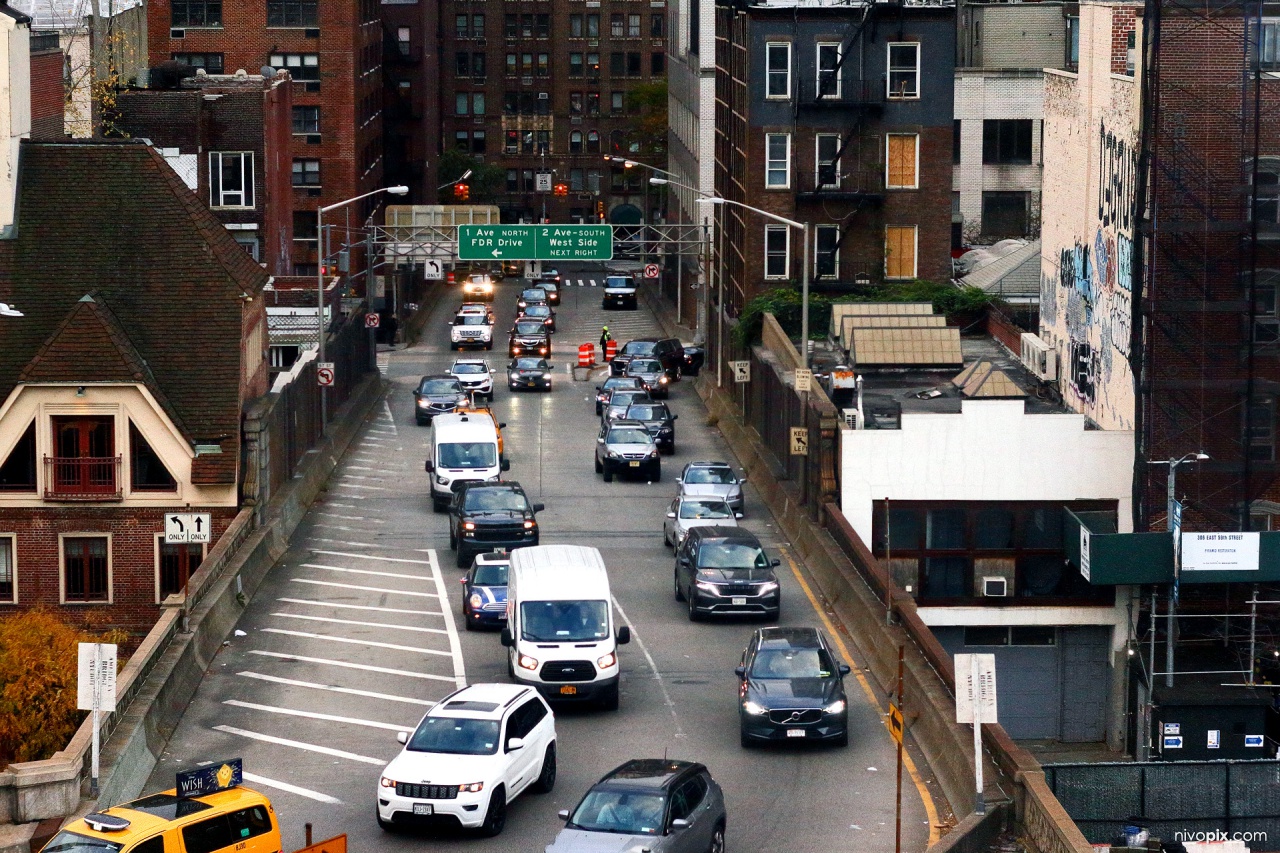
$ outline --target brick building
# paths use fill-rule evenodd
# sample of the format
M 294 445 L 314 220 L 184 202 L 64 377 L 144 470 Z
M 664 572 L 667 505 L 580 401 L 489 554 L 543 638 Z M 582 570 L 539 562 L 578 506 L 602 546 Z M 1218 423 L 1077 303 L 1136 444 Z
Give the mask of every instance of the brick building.
M 244 70 L 253 73 L 266 66 L 288 71 L 293 79 L 292 118 L 294 141 L 291 169 L 294 273 L 315 275 L 317 262 L 316 207 L 344 201 L 383 187 L 382 65 L 383 35 L 378 0 L 268 0 L 258 3 L 234 3 L 221 0 L 153 0 L 148 7 L 148 51 L 152 67 L 174 58 L 213 72 Z M 357 230 L 384 201 L 376 195 L 349 208 L 349 217 L 335 217 L 330 242 L 332 248 L 364 239 Z
M 434 204 L 437 200 L 437 170 L 440 151 L 441 54 L 439 37 L 440 7 L 436 2 L 402 1 L 381 6 L 384 41 L 384 93 L 385 173 L 387 183 L 408 186 L 411 192 L 402 202 L 412 204 Z
M 867 4 L 833 6 L 815 2 L 768 2 L 718 7 L 716 30 L 716 194 L 810 226 L 813 289 L 841 292 L 869 282 L 921 279 L 942 281 L 950 278 L 951 170 L 954 58 L 956 31 L 954 6 Z M 721 205 L 717 227 L 727 316 L 736 316 L 745 302 L 766 289 L 800 283 L 804 250 L 799 231 L 734 206 Z
M 32 33 L 30 40 L 31 98 L 31 138 L 49 140 L 62 138 L 65 134 L 64 127 L 66 98 L 64 84 L 65 55 L 60 46 L 59 35 L 55 32 L 42 33 Z
M 269 277 L 234 241 L 227 230 L 179 179 L 158 151 L 138 141 L 22 143 L 17 180 L 16 226 L 0 243 L 0 299 L 19 313 L 0 320 L 0 562 L 0 612 L 36 605 L 52 606 L 73 622 L 144 632 L 154 623 L 160 603 L 198 566 L 208 546 L 164 544 L 164 515 L 176 511 L 210 513 L 214 543 L 240 507 L 241 416 L 246 402 L 266 392 L 266 324 L 262 289 Z
M 212 75 L 201 73 L 180 81 L 177 88 L 132 89 L 118 93 L 113 127 L 124 136 L 149 139 L 162 153 L 186 184 L 204 201 L 242 247 L 274 276 L 289 275 L 292 271 L 292 88 L 286 73 L 266 80 L 260 75 Z

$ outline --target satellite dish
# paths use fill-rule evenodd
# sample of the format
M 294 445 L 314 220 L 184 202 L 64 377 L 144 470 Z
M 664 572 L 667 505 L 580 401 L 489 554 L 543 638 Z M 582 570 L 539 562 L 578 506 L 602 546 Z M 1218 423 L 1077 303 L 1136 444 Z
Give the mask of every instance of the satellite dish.
M 266 79 L 273 79 L 276 73 L 276 69 L 269 65 L 265 65 L 260 68 L 260 74 Z

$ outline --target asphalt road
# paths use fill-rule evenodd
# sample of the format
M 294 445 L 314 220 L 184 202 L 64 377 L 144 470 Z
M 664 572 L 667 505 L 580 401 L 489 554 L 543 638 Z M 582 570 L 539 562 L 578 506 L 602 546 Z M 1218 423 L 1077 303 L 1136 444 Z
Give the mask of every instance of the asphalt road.
M 894 850 L 894 748 L 881 719 L 854 675 L 847 678 L 851 734 L 849 747 L 743 749 L 738 743 L 735 667 L 755 622 L 690 623 L 671 593 L 672 553 L 662 544 L 661 524 L 680 469 L 688 460 L 731 458 L 689 381 L 674 385 L 670 405 L 678 413 L 676 454 L 664 458 L 661 482 L 604 481 L 592 471 L 596 419 L 591 396 L 595 384 L 570 381 L 578 343 L 597 340 L 604 322 L 620 342 L 658 332 L 648 312 L 602 312 L 602 272 L 566 272 L 553 356 L 558 382 L 550 394 L 508 392 L 503 382 L 505 337 L 488 356 L 498 372 L 495 411 L 503 421 L 510 473 L 546 510 L 538 516 L 544 542 L 596 545 L 607 561 L 622 623 L 632 625 L 633 643 L 622 648 L 622 709 L 614 713 L 567 709 L 557 714 L 560 774 L 553 794 L 521 796 L 510 806 L 505 834 L 491 840 L 464 835 L 386 834 L 374 822 L 374 791 L 381 767 L 397 753 L 396 732 L 412 728 L 431 703 L 464 682 L 506 681 L 504 652 L 495 633 L 459 632 L 461 589 L 448 542 L 446 515 L 432 514 L 423 466 L 431 430 L 414 425 L 411 391 L 422 374 L 446 369 L 451 360 L 446 325 L 456 301 L 452 296 L 435 307 L 420 344 L 378 357 L 393 390 L 364 426 L 324 492 L 295 534 L 291 549 L 268 576 L 196 692 L 146 791 L 172 788 L 175 770 L 242 755 L 249 783 L 273 798 L 288 851 L 303 846 L 304 823 L 313 823 L 315 840 L 347 832 L 350 850 L 542 851 L 560 828 L 556 809 L 572 807 L 590 783 L 627 758 L 665 756 L 703 761 L 726 790 L 729 850 L 735 853 L 815 853 L 840 850 Z M 768 551 L 782 556 L 783 623 L 822 625 L 757 494 L 748 490 L 745 526 L 760 536 Z M 924 850 L 929 828 L 921 797 L 908 779 L 903 796 L 903 850 Z M 501 330 L 513 314 L 518 280 L 501 283 L 494 308 Z

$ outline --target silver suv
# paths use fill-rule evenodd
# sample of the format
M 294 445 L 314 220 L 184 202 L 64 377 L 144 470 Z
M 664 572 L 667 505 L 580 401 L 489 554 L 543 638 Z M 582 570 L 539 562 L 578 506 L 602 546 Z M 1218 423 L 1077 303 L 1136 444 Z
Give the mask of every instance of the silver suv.
M 612 482 L 615 475 L 629 474 L 638 475 L 651 482 L 659 482 L 661 477 L 661 461 L 658 448 L 643 422 L 622 420 L 611 421 L 604 420 L 601 425 L 595 452 L 595 471 L 602 474 L 605 482 Z

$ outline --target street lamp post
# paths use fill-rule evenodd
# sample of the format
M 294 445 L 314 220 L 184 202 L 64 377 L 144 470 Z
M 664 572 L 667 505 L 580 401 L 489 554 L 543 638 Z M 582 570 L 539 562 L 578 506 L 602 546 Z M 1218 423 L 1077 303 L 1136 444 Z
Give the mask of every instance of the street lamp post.
M 1172 591 L 1169 600 L 1167 612 L 1165 670 L 1165 687 L 1174 687 L 1174 646 L 1175 616 L 1180 581 L 1181 551 L 1179 538 L 1180 530 L 1180 510 L 1176 498 L 1176 475 L 1178 466 L 1190 462 L 1206 461 L 1211 457 L 1201 451 L 1187 454 L 1177 459 L 1149 461 L 1150 465 L 1168 465 L 1169 469 L 1167 480 L 1166 501 L 1166 529 L 1171 533 L 1174 559 Z M 1154 635 L 1154 624 L 1152 630 Z
M 324 285 L 326 257 L 324 243 L 324 230 L 323 219 L 325 213 L 384 192 L 393 195 L 405 195 L 409 191 L 407 186 L 398 185 L 378 189 L 337 203 L 317 207 L 317 252 L 318 256 L 317 271 L 318 343 L 318 362 L 324 362 L 326 353 L 324 313 L 325 305 Z M 321 424 L 323 433 L 327 426 L 327 387 L 321 386 Z
M 711 266 L 710 249 L 707 233 L 708 227 L 704 221 L 702 228 L 702 253 L 706 259 L 704 270 L 704 281 L 697 307 L 698 315 L 695 322 L 705 341 L 707 331 L 706 310 Z M 696 188 L 686 184 L 665 178 L 651 177 L 648 183 L 661 186 L 673 186 L 693 193 L 697 200 L 708 197 Z M 678 240 L 680 257 L 677 269 L 677 316 L 682 321 L 682 274 L 684 246 L 683 238 Z M 677 226 L 684 224 L 680 221 Z M 659 171 L 653 167 L 646 167 Z

